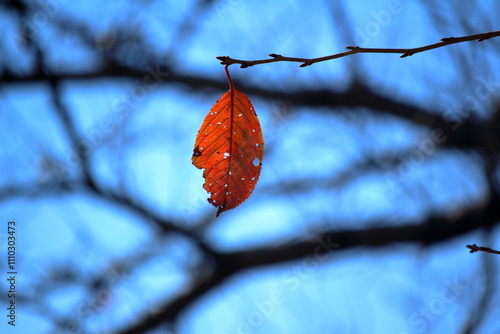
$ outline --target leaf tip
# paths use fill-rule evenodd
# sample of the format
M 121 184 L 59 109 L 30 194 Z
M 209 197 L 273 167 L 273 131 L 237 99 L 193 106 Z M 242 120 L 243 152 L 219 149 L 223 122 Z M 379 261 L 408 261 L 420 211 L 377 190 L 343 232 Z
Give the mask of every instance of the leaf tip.
M 221 213 L 225 211 L 224 208 L 224 206 L 219 206 L 215 216 L 217 218 Z

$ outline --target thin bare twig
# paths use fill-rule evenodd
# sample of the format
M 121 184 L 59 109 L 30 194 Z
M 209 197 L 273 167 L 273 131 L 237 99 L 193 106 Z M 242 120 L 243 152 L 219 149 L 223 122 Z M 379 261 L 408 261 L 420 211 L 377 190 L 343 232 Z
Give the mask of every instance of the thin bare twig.
M 475 244 L 471 245 L 466 245 L 466 247 L 470 249 L 470 253 L 474 253 L 480 251 L 481 251 L 494 254 L 500 254 L 500 251 L 494 250 L 490 248 L 486 247 L 482 247 L 478 246 Z
M 244 68 L 260 64 L 270 63 L 283 61 L 294 62 L 300 62 L 299 67 L 309 66 L 315 63 L 343 57 L 358 53 L 392 53 L 401 54 L 401 58 L 407 57 L 425 51 L 442 47 L 447 45 L 476 40 L 480 42 L 491 38 L 500 36 L 500 30 L 483 33 L 459 37 L 452 37 L 442 38 L 440 42 L 419 47 L 413 48 L 365 48 L 357 46 L 346 46 L 347 51 L 342 52 L 322 57 L 314 58 L 300 58 L 283 56 L 278 54 L 271 53 L 269 59 L 257 60 L 242 60 L 234 59 L 228 56 L 220 56 L 216 57 L 222 65 L 240 64 L 240 68 Z

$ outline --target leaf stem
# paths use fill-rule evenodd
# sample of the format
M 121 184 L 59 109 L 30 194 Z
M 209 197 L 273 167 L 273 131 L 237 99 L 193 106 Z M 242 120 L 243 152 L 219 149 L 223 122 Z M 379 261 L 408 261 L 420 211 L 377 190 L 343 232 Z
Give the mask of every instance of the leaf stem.
M 225 72 L 228 79 L 229 84 L 231 92 L 232 90 L 233 92 L 234 85 L 231 78 L 228 68 L 230 64 L 226 64 L 225 67 Z

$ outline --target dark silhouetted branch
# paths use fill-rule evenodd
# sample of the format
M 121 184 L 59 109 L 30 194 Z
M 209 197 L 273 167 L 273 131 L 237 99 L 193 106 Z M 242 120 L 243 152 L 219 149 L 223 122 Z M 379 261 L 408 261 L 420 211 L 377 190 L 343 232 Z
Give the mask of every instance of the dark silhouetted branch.
M 471 245 L 466 245 L 466 247 L 470 249 L 470 253 L 474 253 L 480 251 L 489 253 L 494 254 L 500 254 L 500 251 L 494 250 L 490 248 L 486 247 L 482 247 L 475 245 L 477 244 L 473 244 Z
M 316 63 L 339 58 L 348 56 L 359 53 L 392 53 L 401 54 L 401 58 L 411 56 L 415 54 L 453 44 L 469 41 L 477 40 L 478 42 L 495 37 L 500 36 L 500 31 L 493 31 L 489 32 L 459 37 L 452 37 L 442 38 L 440 42 L 414 48 L 365 48 L 357 46 L 347 46 L 348 51 L 346 51 L 322 57 L 314 58 L 300 58 L 283 56 L 278 54 L 268 54 L 272 58 L 260 60 L 242 60 L 234 59 L 228 56 L 221 56 L 215 57 L 224 65 L 240 64 L 240 68 L 244 68 L 261 64 L 286 61 L 289 62 L 300 62 L 299 67 L 305 67 Z

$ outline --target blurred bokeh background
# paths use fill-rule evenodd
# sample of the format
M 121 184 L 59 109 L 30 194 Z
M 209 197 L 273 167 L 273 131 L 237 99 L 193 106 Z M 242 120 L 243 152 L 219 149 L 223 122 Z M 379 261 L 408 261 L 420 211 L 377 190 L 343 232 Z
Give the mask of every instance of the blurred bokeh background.
M 215 209 L 206 200 L 201 171 L 190 164 L 195 136 L 209 108 L 229 88 L 217 55 L 249 60 L 267 58 L 269 53 L 298 57 L 317 57 L 344 51 L 347 44 L 368 47 L 414 47 L 437 42 L 441 38 L 498 30 L 499 1 L 294 1 L 193 0 L 179 1 L 141 0 L 128 1 L 4 0 L 0 2 L 0 181 L 1 333 L 59 334 L 204 333 L 230 334 L 273 333 L 500 333 L 498 277 L 499 255 L 467 252 L 467 243 L 500 249 L 500 200 L 499 175 L 500 131 L 500 38 L 456 44 L 401 59 L 395 54 L 360 54 L 299 68 L 297 63 L 272 63 L 241 69 L 235 65 L 229 67 L 237 87 L 250 97 L 261 121 L 266 142 L 261 179 L 249 200 L 214 220 Z M 7 326 L 7 221 L 17 222 L 17 327 Z

